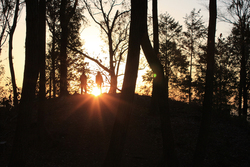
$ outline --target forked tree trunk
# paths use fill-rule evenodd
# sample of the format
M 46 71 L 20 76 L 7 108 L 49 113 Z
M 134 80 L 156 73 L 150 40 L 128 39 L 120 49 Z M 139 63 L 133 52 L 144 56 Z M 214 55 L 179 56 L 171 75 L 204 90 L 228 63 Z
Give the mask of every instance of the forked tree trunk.
M 202 120 L 198 137 L 197 145 L 196 148 L 193 161 L 193 166 L 195 167 L 199 167 L 203 166 L 205 156 L 206 156 L 209 133 L 211 121 L 212 103 L 213 105 L 212 99 L 213 95 L 213 91 L 214 69 L 214 65 L 215 43 L 215 37 L 216 25 L 217 9 L 216 0 L 210 0 L 209 9 L 210 16 L 209 19 L 208 37 L 207 46 L 207 65 L 206 78 L 205 93 L 203 107 Z
M 131 12 L 131 25 L 130 32 L 129 47 L 126 68 L 124 81 L 122 91 L 120 102 L 118 109 L 112 134 L 109 148 L 107 156 L 104 163 L 104 166 L 120 166 L 122 155 L 123 150 L 125 143 L 128 126 L 135 88 L 136 80 L 138 69 L 139 59 L 140 45 L 141 45 L 148 61 L 148 62 L 155 73 L 157 74 L 156 81 L 157 90 L 156 95 L 159 100 L 157 104 L 159 107 L 161 119 L 162 134 L 163 138 L 163 163 L 160 165 L 178 166 L 176 155 L 174 149 L 174 142 L 171 127 L 169 115 L 169 111 L 168 100 L 166 92 L 166 85 L 164 75 L 163 68 L 152 47 L 149 40 L 147 30 L 147 0 L 132 0 L 131 3 L 132 7 Z
M 151 45 L 148 34 L 146 32 L 142 41 L 142 48 L 146 58 L 148 62 L 154 73 L 156 73 L 155 84 L 156 89 L 155 94 L 157 98 L 157 105 L 159 109 L 160 116 L 161 122 L 161 127 L 163 143 L 163 155 L 161 163 L 158 165 L 163 166 L 169 166 L 174 167 L 179 166 L 178 160 L 174 148 L 174 141 L 173 134 L 171 126 L 169 111 L 169 107 L 168 96 L 166 87 L 166 83 L 164 75 L 164 71 L 162 66 Z M 145 21 L 144 25 L 148 24 Z M 145 29 L 148 26 L 144 26 Z
M 156 77 L 154 79 L 155 94 L 157 101 L 157 105 L 159 110 L 161 121 L 161 127 L 163 143 L 163 154 L 162 159 L 159 165 L 162 166 L 169 166 L 174 167 L 179 165 L 176 153 L 175 152 L 174 145 L 174 141 L 172 129 L 170 119 L 169 111 L 168 92 L 167 88 L 168 89 L 166 81 L 164 74 L 164 70 L 157 55 L 155 50 L 152 47 L 149 39 L 147 25 L 147 24 L 146 20 L 143 24 L 144 32 L 145 32 L 141 45 L 145 56 L 150 66 L 154 73 L 156 73 Z

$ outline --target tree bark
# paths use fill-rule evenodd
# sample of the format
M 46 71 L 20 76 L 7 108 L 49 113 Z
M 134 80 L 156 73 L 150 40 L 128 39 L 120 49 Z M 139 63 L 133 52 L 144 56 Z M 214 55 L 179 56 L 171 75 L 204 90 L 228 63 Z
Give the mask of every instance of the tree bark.
M 204 98 L 203 107 L 202 120 L 199 133 L 198 138 L 197 144 L 194 156 L 193 163 L 194 167 L 199 167 L 203 166 L 205 156 L 206 156 L 207 147 L 211 120 L 211 115 L 213 102 L 212 101 L 213 95 L 213 91 L 214 69 L 214 65 L 215 43 L 215 37 L 216 25 L 217 9 L 216 0 L 210 0 L 209 9 L 210 16 L 209 19 L 208 37 L 207 46 L 207 68 L 206 75 L 205 94 Z
M 103 166 L 112 167 L 120 166 L 123 151 L 126 139 L 130 115 L 132 109 L 132 105 L 133 100 L 139 63 L 140 48 L 140 44 L 142 39 L 143 32 L 142 31 L 142 21 L 147 19 L 145 1 L 147 4 L 147 0 L 131 0 L 131 22 L 130 33 L 129 46 L 126 66 L 124 79 L 122 91 L 120 99 L 120 103 L 118 109 L 114 125 L 110 143 L 107 155 Z

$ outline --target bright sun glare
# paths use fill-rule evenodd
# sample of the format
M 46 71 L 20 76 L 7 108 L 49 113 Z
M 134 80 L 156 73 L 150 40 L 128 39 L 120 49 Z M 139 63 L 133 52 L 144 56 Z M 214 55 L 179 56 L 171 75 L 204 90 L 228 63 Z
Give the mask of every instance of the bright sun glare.
M 99 96 L 101 93 L 101 91 L 98 87 L 94 87 L 92 91 L 92 94 L 96 96 Z

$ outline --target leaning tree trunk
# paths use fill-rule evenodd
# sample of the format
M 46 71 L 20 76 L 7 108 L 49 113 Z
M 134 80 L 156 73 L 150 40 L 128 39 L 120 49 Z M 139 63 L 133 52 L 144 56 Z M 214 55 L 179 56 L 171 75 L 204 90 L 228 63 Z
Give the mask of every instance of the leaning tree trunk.
M 142 30 L 142 20 L 146 20 L 147 18 L 144 11 L 146 7 L 142 7 L 142 5 L 145 5 L 144 0 L 131 0 L 131 21 L 129 45 L 127 60 L 124 79 L 122 91 L 120 99 L 120 102 L 117 113 L 113 129 L 110 143 L 107 155 L 103 166 L 111 167 L 109 166 L 120 166 L 123 151 L 126 139 L 127 132 L 128 126 L 132 105 L 134 94 L 139 63 L 140 45 L 143 33 Z
M 214 64 L 215 44 L 215 37 L 216 25 L 217 9 L 216 0 L 210 0 L 209 11 L 210 15 L 209 20 L 208 37 L 207 46 L 207 65 L 206 78 L 205 93 L 203 107 L 202 120 L 197 143 L 196 149 L 195 151 L 193 163 L 194 167 L 199 167 L 203 166 L 204 160 L 206 153 L 209 135 L 211 120 L 212 104 L 213 104 L 212 100 L 213 96 L 213 90 L 214 70 Z
M 154 73 L 156 73 L 155 82 L 155 94 L 157 101 L 157 107 L 158 105 L 161 121 L 161 126 L 163 142 L 163 155 L 162 160 L 160 166 L 169 166 L 173 167 L 175 166 L 179 166 L 177 156 L 175 152 L 174 145 L 174 141 L 173 134 L 171 126 L 169 111 L 168 92 L 166 84 L 166 80 L 164 74 L 164 70 L 162 65 L 159 60 L 155 51 L 152 47 L 149 39 L 147 25 L 147 23 L 144 19 L 143 25 L 144 31 L 142 32 L 145 32 L 143 38 L 141 45 L 145 56 L 148 62 Z M 147 8 L 147 2 L 145 2 L 146 4 L 146 10 Z
M 17 96 L 18 96 L 17 92 L 17 88 L 16 83 L 15 74 L 13 64 L 12 58 L 13 59 L 12 53 L 13 43 L 13 37 L 17 23 L 18 14 L 19 10 L 19 0 L 16 0 L 16 4 L 14 17 L 13 24 L 10 30 L 9 37 L 9 62 L 11 77 L 13 92 L 14 98 L 13 96 L 14 100 L 14 107 L 16 108 L 18 105 L 18 101 Z
M 26 0 L 26 29 L 25 62 L 24 77 L 23 81 L 22 92 L 17 121 L 17 126 L 14 139 L 13 145 L 12 152 L 9 165 L 10 167 L 14 167 L 25 166 L 28 147 L 28 141 L 27 136 L 29 135 L 30 131 L 29 131 L 31 119 L 30 117 L 32 112 L 32 108 L 31 107 L 35 97 L 35 91 L 38 75 L 39 69 L 38 60 L 37 39 L 37 22 L 38 0 Z
M 147 31 L 146 31 L 141 45 L 147 60 L 154 73 L 156 73 L 155 83 L 156 89 L 155 96 L 158 98 L 157 105 L 159 107 L 159 111 L 161 120 L 161 126 L 163 142 L 163 154 L 162 161 L 160 165 L 161 166 L 170 166 L 172 167 L 179 166 L 178 160 L 174 149 L 174 140 L 171 125 L 169 113 L 169 107 L 168 96 L 166 88 L 166 81 L 164 75 L 164 71 L 162 66 L 151 45 Z M 147 28 L 146 24 L 148 23 L 144 22 L 144 28 Z

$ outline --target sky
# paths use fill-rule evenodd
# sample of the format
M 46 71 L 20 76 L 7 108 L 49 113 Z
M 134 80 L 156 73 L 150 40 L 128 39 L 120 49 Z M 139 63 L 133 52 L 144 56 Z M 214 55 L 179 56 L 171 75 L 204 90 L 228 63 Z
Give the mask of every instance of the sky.
M 209 13 L 207 8 L 208 6 L 209 0 L 158 0 L 158 14 L 167 12 L 177 21 L 182 25 L 184 25 L 184 17 L 191 12 L 194 7 L 196 10 L 201 9 L 201 15 L 203 15 L 203 20 L 207 26 L 209 18 Z M 22 81 L 24 68 L 25 48 L 25 34 L 26 30 L 25 25 L 25 7 L 23 10 L 19 19 L 15 33 L 14 38 L 13 53 L 13 57 L 17 86 L 20 87 L 22 86 Z M 82 31 L 81 36 L 84 40 L 84 47 L 89 54 L 99 55 L 102 54 L 100 45 L 101 46 L 105 44 L 100 40 L 100 30 L 97 25 L 93 25 L 87 27 Z M 0 59 L 4 61 L 2 63 L 5 68 L 5 76 L 10 76 L 8 61 L 7 56 L 8 58 L 8 47 L 7 43 L 2 47 L 2 52 L 0 56 Z M 228 23 L 219 22 L 217 19 L 217 29 L 216 36 L 221 33 L 225 34 L 229 34 L 230 30 Z M 152 1 L 150 0 L 149 3 L 149 8 L 148 12 L 151 13 L 151 5 Z M 222 8 L 219 3 L 217 8 Z

